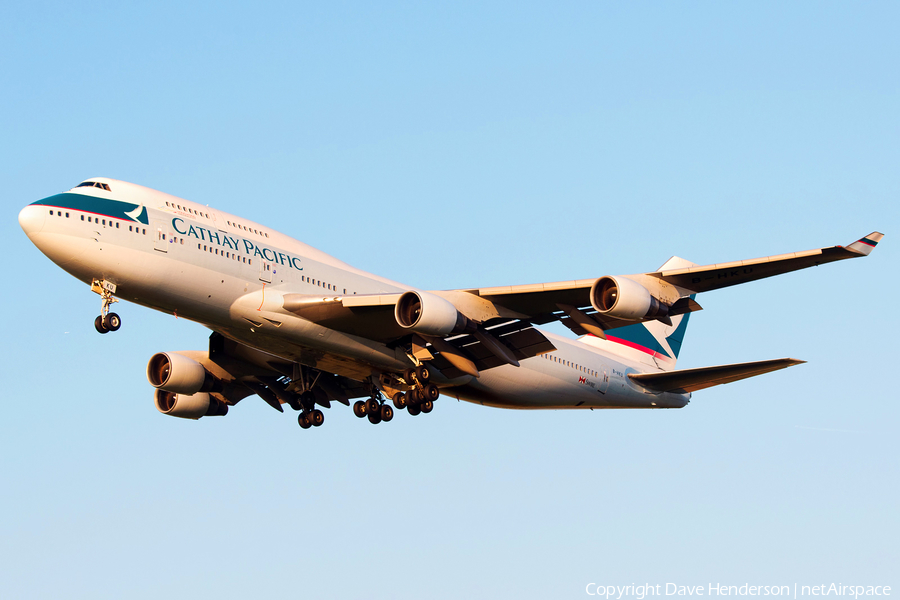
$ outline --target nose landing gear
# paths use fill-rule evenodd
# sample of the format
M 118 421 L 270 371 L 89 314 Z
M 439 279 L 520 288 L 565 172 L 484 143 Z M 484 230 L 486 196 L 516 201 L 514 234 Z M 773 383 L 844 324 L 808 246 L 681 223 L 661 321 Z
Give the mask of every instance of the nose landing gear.
M 118 314 L 109 311 L 110 305 L 118 301 L 113 295 L 116 290 L 116 285 L 110 282 L 103 280 L 94 280 L 91 286 L 91 290 L 100 295 L 102 300 L 101 313 L 94 321 L 95 328 L 99 333 L 104 334 L 113 331 L 117 331 L 121 325 L 121 320 Z

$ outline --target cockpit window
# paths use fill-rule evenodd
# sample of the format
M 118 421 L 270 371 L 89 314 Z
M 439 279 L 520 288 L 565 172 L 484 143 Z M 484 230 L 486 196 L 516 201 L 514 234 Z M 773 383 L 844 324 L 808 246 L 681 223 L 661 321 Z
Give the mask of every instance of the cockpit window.
M 89 181 L 87 181 L 80 184 L 75 187 L 96 187 L 107 191 L 111 191 L 109 185 L 105 183 Z

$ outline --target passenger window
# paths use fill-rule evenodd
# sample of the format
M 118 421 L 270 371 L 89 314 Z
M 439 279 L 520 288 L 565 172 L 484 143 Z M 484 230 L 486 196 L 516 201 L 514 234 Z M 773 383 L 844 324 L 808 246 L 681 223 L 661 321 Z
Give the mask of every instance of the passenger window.
M 66 212 L 65 214 L 66 218 L 69 218 L 70 216 L 69 212 Z
M 81 215 L 81 220 L 83 221 L 85 220 L 85 216 L 83 215 Z

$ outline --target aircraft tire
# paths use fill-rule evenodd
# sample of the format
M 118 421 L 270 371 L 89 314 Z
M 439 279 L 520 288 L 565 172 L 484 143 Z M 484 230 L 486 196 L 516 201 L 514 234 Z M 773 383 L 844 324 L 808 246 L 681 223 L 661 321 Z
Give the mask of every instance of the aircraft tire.
M 322 411 L 318 409 L 314 409 L 310 414 L 309 420 L 312 425 L 316 427 L 321 426 L 324 422 L 324 415 Z
M 407 408 L 408 413 L 413 416 L 416 416 L 420 414 L 421 410 L 420 406 L 417 404 L 410 404 Z
M 388 405 L 386 404 L 381 407 L 380 414 L 381 420 L 384 422 L 388 422 L 392 420 L 394 413 L 393 409 Z
M 419 365 L 415 370 L 415 376 L 419 383 L 423 385 L 427 384 L 430 378 L 430 373 L 427 368 L 423 365 Z
M 424 400 L 432 402 L 436 400 L 440 397 L 440 391 L 438 387 L 434 384 L 429 384 L 424 388 L 423 392 Z
M 399 392 L 394 395 L 392 400 L 395 408 L 401 410 L 406 407 L 407 402 L 405 394 L 401 392 Z
M 299 426 L 303 429 L 309 429 L 312 425 L 308 417 L 308 413 L 301 413 L 298 417 L 298 422 Z
M 413 389 L 407 393 L 406 400 L 408 406 L 417 406 L 420 401 L 420 393 L 418 389 Z
M 358 418 L 362 418 L 366 416 L 366 402 L 360 400 L 354 403 L 353 408 L 354 415 L 358 417 Z
M 95 329 L 99 332 L 97 333 L 105 334 L 110 331 L 104 326 L 102 316 L 97 316 L 94 322 Z
M 366 413 L 369 414 L 378 413 L 380 410 L 380 403 L 375 398 L 371 398 L 366 401 Z
M 103 320 L 104 327 L 110 331 L 116 331 L 120 328 L 121 324 L 121 320 L 118 314 L 110 311 Z
M 377 424 L 381 422 L 382 420 L 380 412 L 375 412 L 367 414 L 368 421 L 373 424 Z
M 434 405 L 432 400 L 427 400 L 426 401 L 422 403 L 420 407 L 422 413 L 430 413 L 433 409 Z

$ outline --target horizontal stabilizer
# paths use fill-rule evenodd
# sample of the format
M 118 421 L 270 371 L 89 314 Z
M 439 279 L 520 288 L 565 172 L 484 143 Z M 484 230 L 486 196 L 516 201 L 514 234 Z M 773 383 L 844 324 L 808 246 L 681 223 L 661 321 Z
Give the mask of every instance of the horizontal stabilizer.
M 656 373 L 631 374 L 627 376 L 645 388 L 660 392 L 674 392 L 685 393 L 732 382 L 801 364 L 806 361 L 788 358 L 699 368 Z

